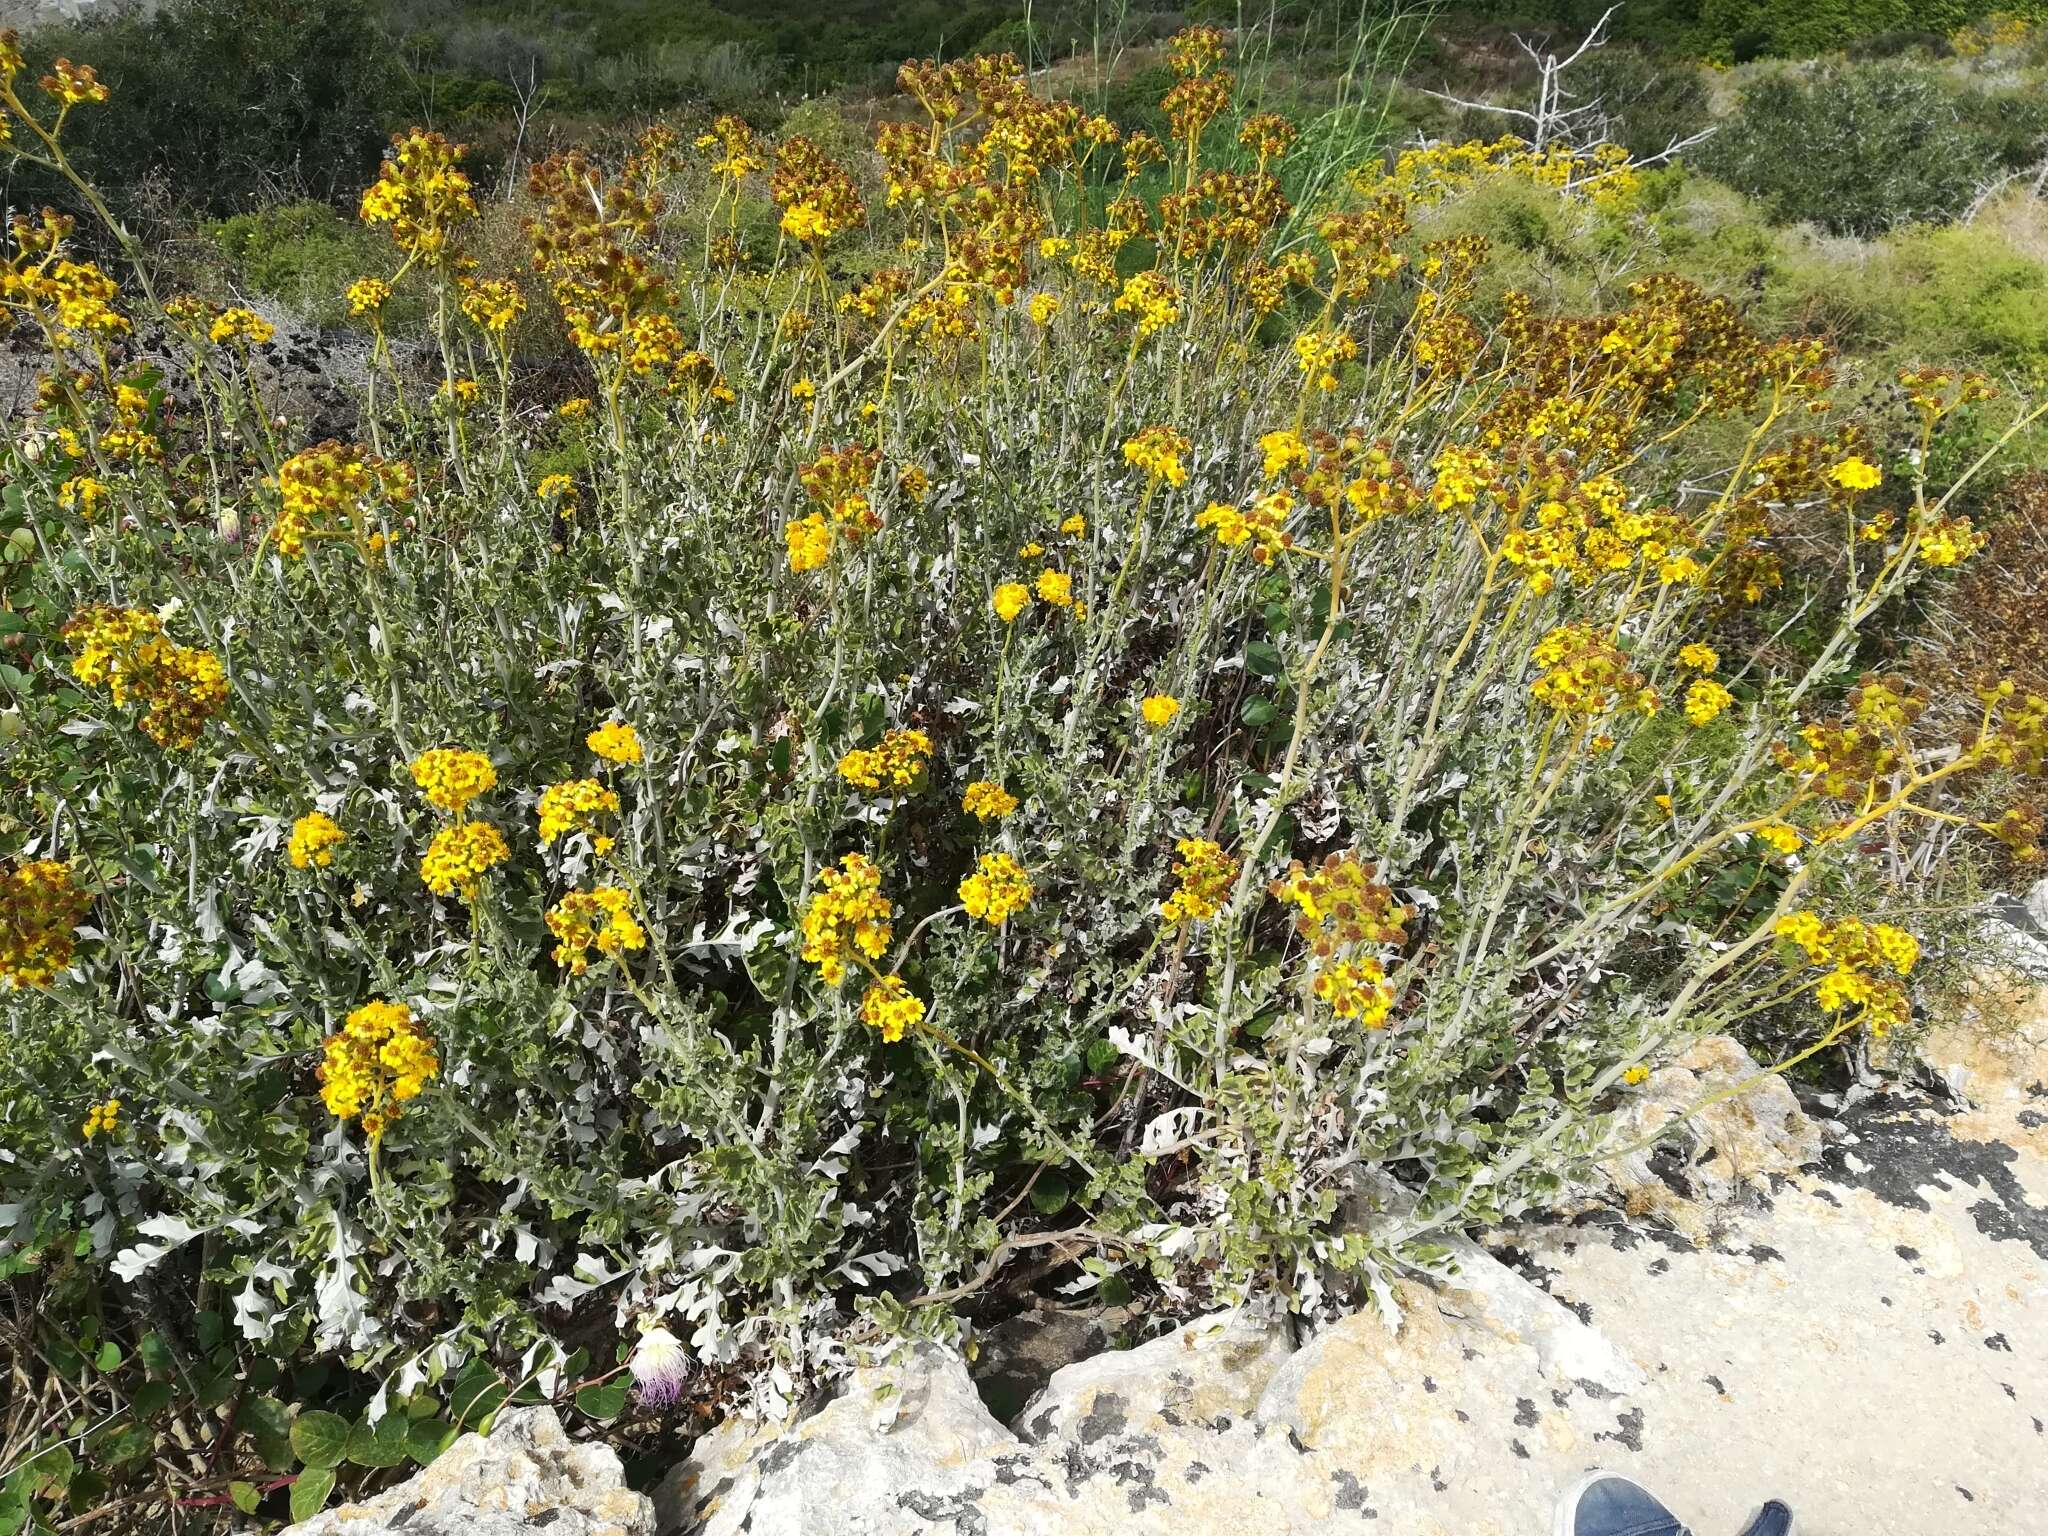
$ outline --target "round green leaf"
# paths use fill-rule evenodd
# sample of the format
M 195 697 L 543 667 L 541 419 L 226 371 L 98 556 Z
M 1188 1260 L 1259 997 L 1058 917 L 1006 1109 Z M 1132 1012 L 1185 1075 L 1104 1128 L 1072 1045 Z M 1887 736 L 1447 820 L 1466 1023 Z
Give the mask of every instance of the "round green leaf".
M 229 1494 L 236 1508 L 246 1515 L 254 1515 L 261 1502 L 261 1495 L 254 1485 L 241 1481 L 232 1481 L 229 1487 Z
M 609 1420 L 617 1417 L 625 1408 L 630 1385 L 623 1380 L 610 1383 L 588 1385 L 579 1389 L 574 1396 L 577 1409 L 593 1419 Z
M 318 1409 L 299 1414 L 290 1431 L 291 1445 L 303 1463 L 312 1469 L 330 1469 L 339 1464 L 348 1450 L 351 1430 L 348 1422 L 334 1414 Z
M 291 1489 L 290 1510 L 293 1522 L 302 1522 L 310 1519 L 324 1507 L 335 1483 L 335 1473 L 331 1467 L 308 1467 L 299 1474 Z

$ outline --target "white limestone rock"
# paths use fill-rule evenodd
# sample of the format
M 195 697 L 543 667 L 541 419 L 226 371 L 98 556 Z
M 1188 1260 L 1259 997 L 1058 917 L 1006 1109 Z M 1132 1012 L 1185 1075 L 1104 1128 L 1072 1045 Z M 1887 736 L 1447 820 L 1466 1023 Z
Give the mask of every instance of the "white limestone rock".
M 505 1410 L 489 1435 L 467 1434 L 413 1478 L 361 1503 L 339 1505 L 285 1532 L 289 1536 L 463 1536 L 654 1536 L 654 1513 L 648 1498 L 627 1488 L 618 1455 L 605 1445 L 572 1441 L 551 1408 Z

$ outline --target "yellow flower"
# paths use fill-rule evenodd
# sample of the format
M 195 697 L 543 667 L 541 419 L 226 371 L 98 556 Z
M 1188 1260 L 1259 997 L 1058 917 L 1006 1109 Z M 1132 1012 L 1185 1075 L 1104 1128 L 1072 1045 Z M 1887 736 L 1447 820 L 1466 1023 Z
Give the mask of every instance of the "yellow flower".
M 139 726 L 157 745 L 176 751 L 196 746 L 206 722 L 223 710 L 228 691 L 225 669 L 212 651 L 178 645 L 162 635 L 162 621 L 153 612 L 96 605 L 76 612 L 59 631 L 74 653 L 73 674 L 89 686 L 106 685 L 115 706 L 145 705 Z
M 923 773 L 932 750 L 932 744 L 927 734 L 917 729 L 897 729 L 886 732 L 875 748 L 854 748 L 842 756 L 837 766 L 841 777 L 853 785 L 871 791 L 891 790 L 900 792 L 913 788 Z
M 18 863 L 0 878 L 0 977 L 16 988 L 45 987 L 70 966 L 74 952 L 76 928 L 91 905 L 91 895 L 76 888 L 68 866 L 52 859 Z
M 1021 583 L 1005 583 L 996 587 L 992 595 L 992 606 L 1003 623 L 1011 623 L 1028 607 L 1031 595 L 1029 589 Z
M 1043 555 L 1044 551 L 1042 544 L 1032 540 L 1019 548 L 1018 553 L 1019 558 L 1026 559 L 1033 559 Z
M 790 392 L 792 398 L 801 401 L 814 401 L 817 392 L 814 382 L 808 378 L 801 378 L 791 383 Z
M 1072 605 L 1071 577 L 1066 573 L 1049 569 L 1041 572 L 1035 584 L 1038 597 L 1047 604 L 1059 607 L 1067 607 Z
M 823 980 L 834 987 L 844 982 L 847 960 L 857 953 L 871 962 L 880 959 L 892 939 L 893 906 L 880 892 L 880 871 L 864 855 L 853 853 L 843 856 L 838 869 L 824 869 L 819 876 L 820 888 L 804 912 L 801 922 L 803 941 L 802 960 L 817 965 Z
M 588 734 L 585 746 L 600 758 L 616 764 L 637 765 L 643 760 L 641 744 L 633 725 L 614 719 L 607 722 Z
M 1048 293 L 1037 293 L 1032 296 L 1027 305 L 1028 312 L 1033 322 L 1041 326 L 1048 325 L 1057 314 L 1060 307 L 1060 301 L 1056 296 Z
M 962 806 L 963 811 L 985 821 L 999 820 L 1015 811 L 1020 801 L 999 784 L 989 781 L 976 781 L 969 784 L 964 792 Z
M 214 318 L 209 331 L 210 339 L 217 344 L 232 341 L 246 347 L 266 344 L 275 337 L 275 328 L 252 311 L 242 307 L 233 307 L 223 311 Z
M 958 895 L 970 916 L 987 922 L 992 926 L 1000 926 L 1015 912 L 1030 903 L 1034 891 L 1023 868 L 1009 853 L 997 852 L 979 857 L 976 871 L 964 879 L 958 887 Z
M 393 294 L 390 285 L 382 279 L 371 277 L 364 277 L 351 282 L 345 293 L 353 315 L 377 315 Z
M 1330 1005 L 1336 1018 L 1357 1019 L 1368 1029 L 1384 1029 L 1391 1010 L 1393 991 L 1386 981 L 1383 967 L 1377 960 L 1368 957 L 1335 962 L 1319 970 L 1314 985 L 1315 996 Z
M 585 778 L 548 785 L 542 792 L 537 807 L 540 843 L 549 847 L 556 839 L 579 832 L 594 833 L 600 816 L 619 813 L 621 804 L 619 795 L 594 779 Z M 607 849 L 611 840 L 604 839 Z
M 495 767 L 484 753 L 458 748 L 435 748 L 424 753 L 411 764 L 410 773 L 430 804 L 459 816 L 471 801 L 495 787 L 498 781 Z
M 785 541 L 791 570 L 801 573 L 820 568 L 827 563 L 833 547 L 833 530 L 823 515 L 814 512 L 801 519 L 791 521 L 785 528 Z
M 1879 468 L 1856 456 L 1851 456 L 1836 464 L 1830 472 L 1832 479 L 1841 486 L 1852 491 L 1861 491 L 1874 488 L 1882 482 L 1882 473 Z
M 501 834 L 491 823 L 480 821 L 460 821 L 438 831 L 421 862 L 421 878 L 437 896 L 459 895 L 465 902 L 474 900 L 480 880 L 490 869 L 510 858 L 510 850 Z
M 288 844 L 288 855 L 292 867 L 303 870 L 315 866 L 325 868 L 333 865 L 334 849 L 346 841 L 346 832 L 331 818 L 320 811 L 312 811 L 294 821 Z
M 556 963 L 578 977 L 588 972 L 590 950 L 612 959 L 646 948 L 646 931 L 635 918 L 629 893 L 617 887 L 604 886 L 588 891 L 572 890 L 544 914 L 546 925 L 558 941 L 552 955 Z
M 1169 427 L 1154 424 L 1143 429 L 1123 444 L 1123 455 L 1128 462 L 1142 471 L 1154 482 L 1163 481 L 1175 488 L 1185 483 L 1188 474 L 1182 459 L 1190 447 L 1188 438 Z
M 886 1044 L 899 1042 L 907 1030 L 921 1023 L 926 1013 L 926 1005 L 910 992 L 900 976 L 892 974 L 878 979 L 869 986 L 863 997 L 860 1013 L 862 1022 L 877 1032 Z
M 101 1133 L 112 1137 L 116 1132 L 123 1100 L 116 1098 L 110 1098 L 90 1107 L 81 1128 L 82 1137 L 88 1142 Z
M 1650 1074 L 1648 1068 L 1641 1064 L 1634 1064 L 1624 1070 L 1621 1081 L 1630 1086 L 1636 1086 L 1647 1080 Z
M 1172 695 L 1156 694 L 1144 697 L 1140 703 L 1140 713 L 1146 725 L 1154 729 L 1162 728 L 1172 721 L 1181 710 L 1180 702 Z
M 1069 536 L 1080 537 L 1086 534 L 1086 521 L 1084 516 L 1078 513 L 1071 515 L 1063 521 L 1060 527 L 1060 532 Z
M 1711 679 L 1701 678 L 1690 684 L 1684 699 L 1684 710 L 1689 722 L 1695 726 L 1704 726 L 1719 716 L 1734 700 L 1726 688 Z
M 1278 476 L 1293 467 L 1307 464 L 1309 456 L 1307 446 L 1297 433 L 1290 430 L 1268 432 L 1260 437 L 1264 474 L 1269 477 Z
M 1678 653 L 1678 660 L 1681 666 L 1704 673 L 1713 673 L 1719 666 L 1718 652 L 1711 646 L 1704 643 L 1695 642 L 1683 646 Z
M 439 1074 L 441 1064 L 434 1044 L 405 1004 L 374 1000 L 348 1014 L 344 1027 L 325 1041 L 323 1062 L 317 1072 L 324 1104 L 337 1120 L 358 1119 L 374 1141 L 400 1113 L 400 1106 L 418 1096 L 427 1082 Z
M 1210 919 L 1216 915 L 1230 896 L 1230 888 L 1238 873 L 1239 862 L 1224 852 L 1218 844 L 1206 839 L 1181 839 L 1175 844 L 1181 859 L 1172 866 L 1179 883 L 1175 891 L 1161 904 L 1161 914 L 1170 922 Z
M 1757 836 L 1768 846 L 1781 855 L 1789 855 L 1796 852 L 1803 844 L 1803 838 L 1793 827 L 1781 822 L 1772 822 L 1757 829 Z

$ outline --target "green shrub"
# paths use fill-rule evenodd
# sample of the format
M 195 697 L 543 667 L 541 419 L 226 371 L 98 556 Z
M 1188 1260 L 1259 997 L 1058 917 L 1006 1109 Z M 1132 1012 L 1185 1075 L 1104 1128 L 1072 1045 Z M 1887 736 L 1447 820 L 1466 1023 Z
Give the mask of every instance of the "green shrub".
M 42 1286 L 23 1358 L 111 1404 L 84 1432 L 67 1392 L 25 1432 L 140 1481 L 195 1416 L 234 1401 L 203 1475 L 297 1467 L 292 1513 L 356 1489 L 514 1397 L 661 1428 L 613 1368 L 645 1362 L 652 1324 L 687 1336 L 701 1408 L 746 1396 L 774 1408 L 904 1336 L 958 1334 L 963 1298 L 1002 1306 L 994 1281 L 1187 1309 L 1267 1294 L 1304 1311 L 1444 1260 L 1443 1234 L 1548 1202 L 1592 1163 L 1639 1069 L 1761 1015 L 1793 1034 L 1784 1069 L 1909 1013 L 1913 903 L 1867 846 L 1996 814 L 1997 765 L 2048 753 L 2048 705 L 2013 702 L 1965 741 L 1926 726 L 1888 678 L 1853 686 L 1861 640 L 1974 541 L 1929 484 L 1928 435 L 1985 419 L 1974 380 L 1932 383 L 1917 438 L 1865 417 L 1806 340 L 1768 338 L 1695 284 L 1644 270 L 1597 309 L 1482 304 L 1484 241 L 1416 247 L 1411 219 L 1496 231 L 1511 263 L 1613 262 L 1632 203 L 1625 166 L 1544 194 L 1528 184 L 1599 161 L 1451 149 L 1332 190 L 1301 234 L 1262 196 L 1156 242 L 1094 218 L 1119 176 L 1043 139 L 1047 103 L 993 90 L 986 111 L 899 153 L 896 203 L 856 200 L 879 171 L 781 152 L 778 232 L 759 269 L 722 265 L 703 238 L 764 193 L 652 133 L 626 168 L 557 159 L 536 174 L 530 253 L 475 207 L 454 150 L 421 133 L 370 210 L 395 242 L 376 271 L 422 302 L 436 388 L 370 360 L 356 443 L 319 442 L 260 395 L 261 322 L 16 251 L 9 315 L 68 365 L 1 453 L 12 568 L 0 671 L 0 952 L 12 1047 L 0 1055 L 0 1276 Z M 569 401 L 514 369 L 515 276 L 537 271 L 580 353 Z M 322 221 L 297 210 L 223 234 L 250 261 L 325 241 Z M 1367 1171 L 1405 1185 L 1413 1208 L 1347 1227 L 1343 1199 Z M 174 375 L 104 349 L 128 318 L 166 321 Z M 1808 616 L 1797 646 L 1750 644 L 1761 602 Z M 792 119 L 812 146 L 833 130 L 821 108 Z M 1151 199 L 1148 231 L 1189 213 Z
M 115 11 L 103 18 L 38 29 L 28 41 L 31 78 L 58 53 L 93 61 L 114 95 L 104 111 L 77 115 L 70 130 L 76 160 L 125 211 L 152 185 L 167 189 L 175 203 L 206 215 L 225 216 L 281 196 L 337 202 L 371 177 L 401 101 L 399 74 L 365 0 L 169 0 L 149 11 Z M 73 207 L 76 201 L 60 181 L 33 178 L 31 197 Z
M 281 301 L 313 324 L 333 324 L 342 318 L 346 307 L 341 295 L 351 280 L 374 269 L 381 257 L 375 242 L 355 220 L 346 219 L 325 203 L 301 203 L 235 216 L 210 226 L 210 233 L 238 283 L 256 293 Z
M 1985 124 L 1990 111 L 1982 100 L 1958 91 L 1932 69 L 1905 61 L 1889 61 L 1864 65 L 1827 65 L 1807 73 L 1772 71 L 1744 89 L 1736 117 L 1693 154 L 1699 167 L 1761 201 L 1776 220 L 1813 222 L 1837 234 L 1872 234 L 1905 222 L 1946 219 L 1968 204 L 1978 185 L 1998 168 L 1996 140 Z

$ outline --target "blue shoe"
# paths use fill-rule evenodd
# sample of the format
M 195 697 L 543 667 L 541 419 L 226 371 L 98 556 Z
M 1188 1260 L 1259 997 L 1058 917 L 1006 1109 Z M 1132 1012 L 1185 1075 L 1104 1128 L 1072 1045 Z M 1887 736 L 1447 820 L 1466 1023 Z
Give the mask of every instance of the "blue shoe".
M 1740 1536 L 1790 1536 L 1792 1529 L 1792 1514 L 1788 1506 L 1776 1499 L 1766 1502 L 1758 1514 Z
M 1658 1500 L 1633 1481 L 1612 1473 L 1597 1470 L 1567 1492 L 1560 1502 L 1553 1526 L 1554 1536 L 1690 1536 L 1689 1529 Z

